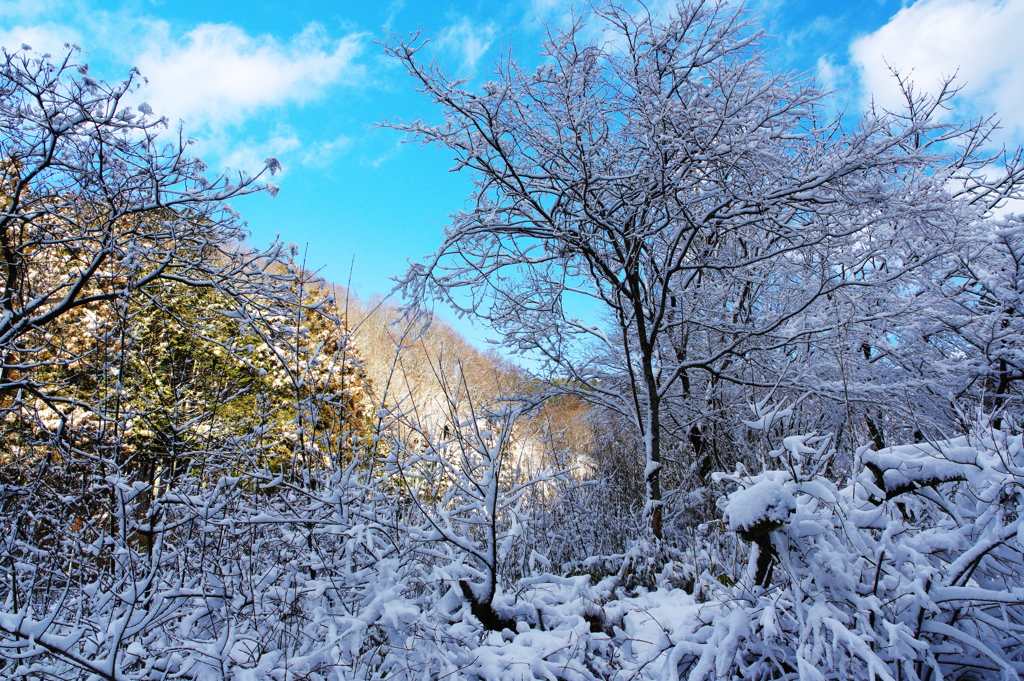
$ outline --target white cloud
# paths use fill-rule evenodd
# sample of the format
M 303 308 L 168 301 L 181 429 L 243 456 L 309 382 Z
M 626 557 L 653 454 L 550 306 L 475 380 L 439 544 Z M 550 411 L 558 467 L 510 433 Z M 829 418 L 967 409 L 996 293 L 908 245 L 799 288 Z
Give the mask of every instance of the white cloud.
M 334 84 L 358 82 L 364 70 L 353 61 L 362 48 L 362 36 L 351 35 L 339 40 L 329 39 L 321 26 L 313 24 L 284 44 L 269 36 L 252 37 L 236 26 L 222 24 L 204 24 L 195 28 L 180 41 L 170 39 L 165 25 L 153 32 L 155 40 L 136 60 L 141 73 L 151 82 L 144 95 L 157 113 L 184 119 L 192 126 L 206 124 L 215 127 L 238 122 L 258 109 L 294 102 L 302 103 L 317 98 Z
M 207 158 L 215 168 L 254 174 L 263 170 L 265 157 L 279 156 L 287 172 L 288 166 L 327 167 L 352 143 L 349 138 L 336 132 L 314 144 L 305 133 L 301 136 L 287 124 L 287 111 L 283 111 L 274 128 L 274 120 L 259 121 L 256 127 L 245 125 L 250 117 L 271 108 L 298 105 L 322 98 L 338 85 L 359 85 L 366 81 L 366 68 L 357 61 L 367 39 L 361 34 L 331 36 L 316 23 L 289 38 L 254 36 L 231 24 L 202 24 L 183 34 L 166 22 L 125 9 L 89 12 L 76 0 L 0 0 L 0 45 L 13 52 L 28 44 L 36 56 L 48 52 L 58 59 L 66 53 L 65 43 L 80 43 L 84 52 L 72 58 L 75 62 L 92 64 L 91 76 L 115 80 L 124 77 L 135 64 L 149 82 L 131 97 L 135 107 L 146 101 L 157 115 L 186 120 L 184 130 L 199 137 L 191 153 Z M 46 13 L 39 9 L 60 7 L 67 11 Z M 254 132 L 269 122 L 272 127 L 267 133 Z M 174 135 L 177 127 L 173 123 L 167 134 Z
M 7 20 L 18 18 L 19 20 L 30 19 L 46 16 L 50 16 L 62 10 L 68 3 L 64 0 L 0 0 L 0 18 Z M 4 46 L 10 48 L 9 44 Z
M 216 128 L 239 123 L 258 110 L 273 106 L 307 102 L 322 96 L 331 86 L 361 82 L 366 69 L 355 61 L 365 44 L 365 35 L 352 34 L 339 38 L 329 36 L 324 28 L 314 22 L 285 42 L 268 35 L 252 36 L 234 24 L 200 24 L 184 35 L 173 34 L 169 23 L 123 10 L 91 9 L 75 0 L 0 0 L 0 45 L 13 52 L 26 43 L 38 54 L 49 52 L 57 59 L 66 52 L 65 43 L 80 44 L 85 52 L 75 61 L 88 62 L 97 59 L 105 66 L 97 76 L 118 79 L 125 77 L 128 66 L 137 66 L 150 83 L 140 94 L 160 116 L 185 119 L 191 131 L 206 125 Z
M 68 50 L 63 46 L 69 43 L 73 44 L 82 42 L 82 37 L 77 31 L 61 25 L 48 23 L 34 25 L 16 26 L 6 29 L 0 29 L 0 45 L 10 53 L 19 50 L 23 44 L 29 46 L 36 55 L 51 53 L 55 58 L 64 55 Z
M 154 24 L 152 20 L 134 14 L 128 9 L 107 9 L 89 5 L 88 0 L 0 0 L 0 27 L 0 44 L 9 50 L 16 49 L 23 43 L 31 45 L 37 54 L 48 52 L 56 58 L 66 52 L 64 43 L 80 44 L 84 54 L 75 61 L 87 62 L 99 56 L 101 60 L 114 56 L 119 67 L 123 58 L 137 56 L 140 45 L 145 44 Z M 115 77 L 122 78 L 127 74 L 125 69 Z
M 912 79 L 919 91 L 935 92 L 943 79 L 958 72 L 958 82 L 964 86 L 956 113 L 962 116 L 996 112 L 1005 127 L 1004 136 L 1019 139 L 1024 135 L 1024 63 L 1016 54 L 1024 21 L 1024 0 L 921 0 L 901 10 L 885 25 L 876 31 L 855 41 L 851 47 L 852 61 L 860 71 L 864 88 L 883 106 L 890 108 L 900 106 L 899 91 L 886 63 Z

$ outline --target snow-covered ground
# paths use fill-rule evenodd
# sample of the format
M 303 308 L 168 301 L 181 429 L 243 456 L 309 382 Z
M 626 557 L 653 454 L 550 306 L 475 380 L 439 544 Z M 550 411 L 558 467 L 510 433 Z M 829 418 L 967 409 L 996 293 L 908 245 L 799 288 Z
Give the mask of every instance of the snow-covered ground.
M 168 532 L 149 553 L 128 542 L 110 555 L 115 564 L 85 580 L 86 563 L 69 564 L 61 585 L 41 554 L 25 556 L 12 570 L 22 585 L 44 577 L 55 583 L 27 603 L 6 587 L 0 620 L 4 678 L 119 679 L 566 679 L 918 679 L 1017 678 L 1024 670 L 1024 576 L 1021 535 L 1024 465 L 1021 436 L 1005 419 L 1000 430 L 983 420 L 969 435 L 951 440 L 856 452 L 854 479 L 840 487 L 825 474 L 835 453 L 828 438 L 807 435 L 783 438 L 772 470 L 719 475 L 724 522 L 705 523 L 690 546 L 673 547 L 637 542 L 627 554 L 588 561 L 589 574 L 557 575 L 544 560 L 517 547 L 531 518 L 518 517 L 519 529 L 500 535 L 502 556 L 491 600 L 486 598 L 488 537 L 474 529 L 482 514 L 419 515 L 407 506 L 404 520 L 383 507 L 373 517 L 367 479 L 353 467 L 313 493 L 276 478 L 261 483 L 281 494 L 257 514 L 240 479 L 223 480 L 217 490 L 197 488 L 178 500 L 191 509 L 185 535 Z

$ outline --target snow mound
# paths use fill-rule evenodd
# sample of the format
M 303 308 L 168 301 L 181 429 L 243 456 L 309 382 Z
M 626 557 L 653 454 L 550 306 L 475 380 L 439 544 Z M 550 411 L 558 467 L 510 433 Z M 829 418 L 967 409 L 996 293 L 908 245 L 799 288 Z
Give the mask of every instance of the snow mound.
M 791 482 L 783 475 L 766 476 L 751 486 L 736 491 L 729 495 L 725 510 L 730 529 L 743 535 L 769 532 L 785 524 L 796 509 L 796 503 Z

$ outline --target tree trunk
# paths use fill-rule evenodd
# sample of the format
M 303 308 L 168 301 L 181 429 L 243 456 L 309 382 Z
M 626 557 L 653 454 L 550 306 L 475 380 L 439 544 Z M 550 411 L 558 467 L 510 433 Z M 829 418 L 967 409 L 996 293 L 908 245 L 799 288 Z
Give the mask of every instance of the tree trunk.
M 660 398 L 653 368 L 653 360 L 645 350 L 643 367 L 647 400 L 647 408 L 644 438 L 645 454 L 646 511 L 651 534 L 657 542 L 663 540 L 663 506 L 660 480 L 662 464 L 661 448 L 660 409 Z

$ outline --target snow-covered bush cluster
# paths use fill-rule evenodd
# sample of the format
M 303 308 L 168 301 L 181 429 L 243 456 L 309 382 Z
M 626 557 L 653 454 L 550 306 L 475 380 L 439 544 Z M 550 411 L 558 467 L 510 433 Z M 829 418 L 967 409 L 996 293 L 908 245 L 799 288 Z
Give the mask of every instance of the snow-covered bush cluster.
M 567 575 L 522 543 L 537 512 L 523 504 L 525 488 L 551 482 L 502 476 L 501 431 L 481 432 L 476 419 L 448 441 L 429 443 L 424 454 L 383 438 L 388 453 L 290 481 L 264 470 L 176 484 L 176 489 L 151 502 L 147 485 L 115 483 L 111 517 L 120 523 L 86 546 L 71 529 L 34 545 L 23 536 L 5 541 L 7 595 L 0 614 L 5 677 L 18 678 L 481 679 L 848 679 L 1016 678 L 1024 669 L 1024 544 L 1021 540 L 1024 447 L 1021 434 L 1006 418 L 998 429 L 982 418 L 967 435 L 950 440 L 856 451 L 854 476 L 842 487 L 822 473 L 836 456 L 829 437 L 789 436 L 771 454 L 775 469 L 720 475 L 723 518 L 698 528 L 699 541 L 681 550 L 637 542 L 626 555 L 604 557 L 616 573 Z M 158 505 L 155 542 L 140 542 L 139 507 Z M 436 484 L 455 463 L 464 467 L 445 485 Z M 6 504 L 18 490 L 4 487 Z
M 1022 614 L 1020 510 L 1024 451 L 1019 430 L 1004 423 L 1000 430 L 981 418 L 967 435 L 950 440 L 898 446 L 878 451 L 865 447 L 857 451 L 854 476 L 848 486 L 839 487 L 821 472 L 833 454 L 827 438 L 787 437 L 777 453 L 779 468 L 749 476 L 740 471 L 725 478 L 739 485 L 725 500 L 724 509 L 730 527 L 754 545 L 745 575 L 746 595 L 738 598 L 728 626 L 735 639 L 735 672 L 757 678 L 783 678 L 790 672 L 805 678 L 1015 678 L 1024 670 L 1019 623 Z

